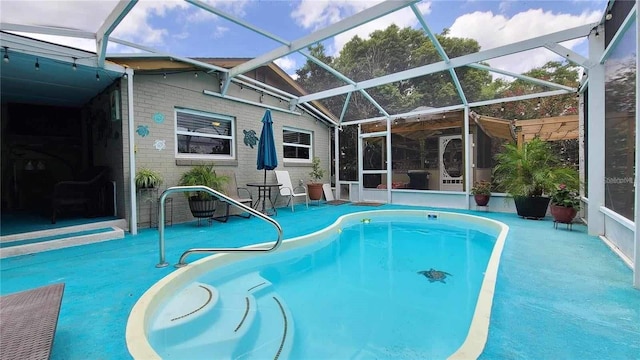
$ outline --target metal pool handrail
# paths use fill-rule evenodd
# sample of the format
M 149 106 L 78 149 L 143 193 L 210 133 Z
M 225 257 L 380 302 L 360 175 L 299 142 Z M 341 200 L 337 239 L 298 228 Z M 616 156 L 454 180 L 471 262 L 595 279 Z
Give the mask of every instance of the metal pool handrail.
M 194 253 L 225 252 L 270 252 L 276 250 L 282 243 L 283 230 L 278 222 L 256 210 L 241 203 L 217 191 L 205 186 L 197 185 L 195 186 L 176 186 L 168 188 L 162 193 L 159 203 L 159 217 L 158 221 L 159 239 L 159 252 L 160 260 L 156 267 L 161 268 L 170 265 L 165 260 L 165 241 L 164 237 L 165 223 L 165 211 L 164 204 L 167 196 L 173 193 L 180 192 L 203 191 L 208 193 L 228 203 L 236 206 L 247 212 L 272 224 L 276 229 L 278 233 L 278 237 L 272 248 L 196 248 L 190 249 L 184 252 L 175 266 L 180 267 L 187 265 L 185 261 L 188 255 Z

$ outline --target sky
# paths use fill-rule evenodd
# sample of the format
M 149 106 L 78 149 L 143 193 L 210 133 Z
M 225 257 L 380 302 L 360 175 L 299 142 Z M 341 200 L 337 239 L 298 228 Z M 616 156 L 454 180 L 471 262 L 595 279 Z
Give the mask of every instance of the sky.
M 441 33 L 445 28 L 450 30 L 449 36 L 472 38 L 477 40 L 483 50 L 577 26 L 599 21 L 606 6 L 606 0 L 577 1 L 573 0 L 541 1 L 421 0 L 417 5 L 432 32 Z M 280 46 L 281 44 L 183 1 L 164 1 L 140 0 L 114 32 L 113 36 L 168 53 L 188 57 L 256 57 Z M 201 0 L 212 6 L 288 41 L 296 40 L 374 5 L 380 1 L 362 0 L 299 0 L 295 1 L 273 0 Z M 0 22 L 64 27 L 95 32 L 117 2 L 109 0 L 74 0 L 66 1 L 44 0 L 0 0 Z M 394 24 L 403 27 L 419 28 L 420 24 L 411 9 L 406 8 L 328 39 L 323 42 L 330 55 L 338 55 L 343 46 L 355 35 L 366 39 L 372 31 Z M 545 49 L 490 60 L 491 66 L 519 73 L 541 66 L 550 60 L 560 59 L 555 54 Z M 55 37 L 48 35 L 29 35 L 45 40 L 94 51 L 96 46 L 92 40 Z M 305 58 L 298 54 L 292 54 L 274 61 L 291 75 L 304 64 Z M 562 44 L 586 56 L 586 38 Z M 130 53 L 139 51 L 111 43 L 108 52 L 113 53 Z

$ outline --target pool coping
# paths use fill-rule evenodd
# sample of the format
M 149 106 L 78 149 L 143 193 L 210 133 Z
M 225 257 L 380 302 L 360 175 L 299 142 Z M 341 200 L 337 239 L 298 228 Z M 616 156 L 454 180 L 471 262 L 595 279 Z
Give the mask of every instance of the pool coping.
M 390 215 L 423 215 L 428 218 L 430 214 L 447 219 L 458 219 L 463 218 L 477 224 L 490 227 L 497 231 L 496 242 L 489 259 L 468 333 L 462 345 L 448 358 L 452 360 L 478 358 L 482 352 L 487 341 L 497 273 L 509 226 L 496 220 L 474 215 L 442 211 L 418 210 L 372 210 L 342 215 L 332 224 L 325 228 L 312 233 L 283 241 L 279 251 L 294 249 L 311 244 L 333 232 L 340 232 L 342 227 L 362 222 L 365 215 L 368 219 Z M 214 269 L 255 256 L 251 253 L 219 253 L 197 260 L 186 267 L 175 270 L 151 286 L 136 302 L 129 315 L 126 327 L 126 343 L 130 354 L 136 359 L 161 359 L 160 355 L 154 351 L 149 343 L 147 335 L 152 314 L 155 314 L 165 298 L 202 275 Z M 244 248 L 264 248 L 267 243 L 249 245 Z

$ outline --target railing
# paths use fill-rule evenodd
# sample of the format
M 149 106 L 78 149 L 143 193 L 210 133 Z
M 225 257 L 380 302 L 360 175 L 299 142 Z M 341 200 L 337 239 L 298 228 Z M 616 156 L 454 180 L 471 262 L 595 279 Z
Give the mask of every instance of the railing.
M 275 250 L 281 245 L 282 241 L 283 230 L 278 222 L 260 212 L 208 187 L 207 186 L 177 186 L 168 188 L 162 193 L 159 203 L 159 217 L 158 221 L 159 237 L 159 252 L 160 260 L 156 267 L 161 268 L 170 265 L 165 259 L 165 241 L 164 237 L 165 223 L 165 214 L 164 205 L 166 197 L 172 193 L 181 192 L 204 191 L 220 199 L 225 202 L 236 206 L 245 211 L 274 225 L 278 233 L 278 238 L 271 248 L 195 248 L 187 250 L 182 254 L 176 267 L 182 267 L 187 265 L 185 261 L 187 256 L 194 253 L 229 252 L 270 252 Z

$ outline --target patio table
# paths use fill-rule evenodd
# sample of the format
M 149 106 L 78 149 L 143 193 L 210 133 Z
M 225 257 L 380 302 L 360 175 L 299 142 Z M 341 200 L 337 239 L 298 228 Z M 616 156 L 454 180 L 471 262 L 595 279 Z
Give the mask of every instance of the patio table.
M 283 185 L 280 183 L 249 183 L 245 185 L 248 187 L 256 187 L 258 190 L 258 195 L 256 200 L 253 205 L 253 208 L 257 210 L 260 205 L 261 205 L 260 211 L 265 214 L 271 216 L 268 211 L 273 210 L 273 215 L 277 215 L 277 211 L 271 199 L 272 188 L 278 188 Z

